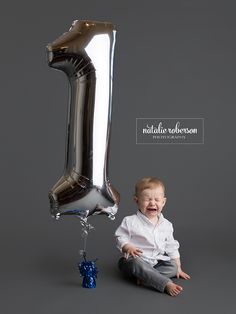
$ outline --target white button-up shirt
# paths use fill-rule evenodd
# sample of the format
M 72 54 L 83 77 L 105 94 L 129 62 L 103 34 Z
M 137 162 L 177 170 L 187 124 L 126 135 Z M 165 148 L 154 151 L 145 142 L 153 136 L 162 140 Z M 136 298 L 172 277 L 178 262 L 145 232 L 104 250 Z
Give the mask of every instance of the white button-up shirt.
M 158 221 L 156 225 L 155 225 L 143 214 L 138 210 L 137 213 L 133 215 L 125 217 L 115 233 L 116 241 L 118 249 L 122 252 L 122 247 L 126 244 L 130 244 L 143 251 L 141 258 L 153 265 L 157 264 L 159 260 L 167 260 L 174 259 L 180 257 L 179 250 L 179 243 L 174 239 L 173 234 L 173 227 L 171 222 L 164 218 L 163 214 L 161 213 Z

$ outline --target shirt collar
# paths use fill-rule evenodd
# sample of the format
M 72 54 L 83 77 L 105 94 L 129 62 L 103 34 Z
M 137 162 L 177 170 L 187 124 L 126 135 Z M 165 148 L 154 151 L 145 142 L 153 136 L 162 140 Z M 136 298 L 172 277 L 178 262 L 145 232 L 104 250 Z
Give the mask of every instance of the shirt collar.
M 152 222 L 139 210 L 137 212 L 137 216 L 141 219 L 146 223 L 150 225 L 151 224 L 153 226 Z M 163 214 L 161 213 L 159 217 L 158 223 L 156 224 L 161 224 L 163 222 L 164 218 Z

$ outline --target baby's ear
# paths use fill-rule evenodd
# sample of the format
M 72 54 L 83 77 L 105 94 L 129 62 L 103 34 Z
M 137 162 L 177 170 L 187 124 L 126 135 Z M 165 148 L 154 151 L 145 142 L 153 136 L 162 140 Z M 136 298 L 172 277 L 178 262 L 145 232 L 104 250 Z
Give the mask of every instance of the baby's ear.
M 137 204 L 138 203 L 138 199 L 136 195 L 134 195 L 134 200 Z
M 165 196 L 163 200 L 164 204 L 163 206 L 165 206 L 167 199 Z

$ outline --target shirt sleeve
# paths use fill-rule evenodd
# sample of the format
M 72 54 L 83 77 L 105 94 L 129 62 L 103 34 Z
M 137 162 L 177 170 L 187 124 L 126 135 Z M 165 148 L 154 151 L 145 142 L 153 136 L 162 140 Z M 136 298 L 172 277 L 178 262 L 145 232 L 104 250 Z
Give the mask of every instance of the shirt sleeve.
M 167 238 L 166 247 L 165 246 L 165 251 L 170 258 L 172 259 L 179 258 L 180 256 L 179 252 L 179 248 L 180 246 L 178 241 L 174 239 L 173 234 L 173 226 L 171 223 L 169 234 Z
M 127 217 L 125 217 L 122 222 L 120 226 L 117 229 L 115 233 L 116 243 L 117 248 L 122 252 L 122 247 L 126 244 L 130 242 L 130 233 L 127 220 Z

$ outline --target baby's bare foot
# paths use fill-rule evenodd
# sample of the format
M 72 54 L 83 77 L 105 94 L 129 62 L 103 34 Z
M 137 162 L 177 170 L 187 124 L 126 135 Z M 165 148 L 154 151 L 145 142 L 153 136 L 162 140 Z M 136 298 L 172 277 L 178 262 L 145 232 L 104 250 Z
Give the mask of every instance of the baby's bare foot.
M 183 289 L 182 287 L 172 282 L 171 282 L 167 283 L 167 284 L 165 288 L 165 291 L 171 296 L 177 296 Z

